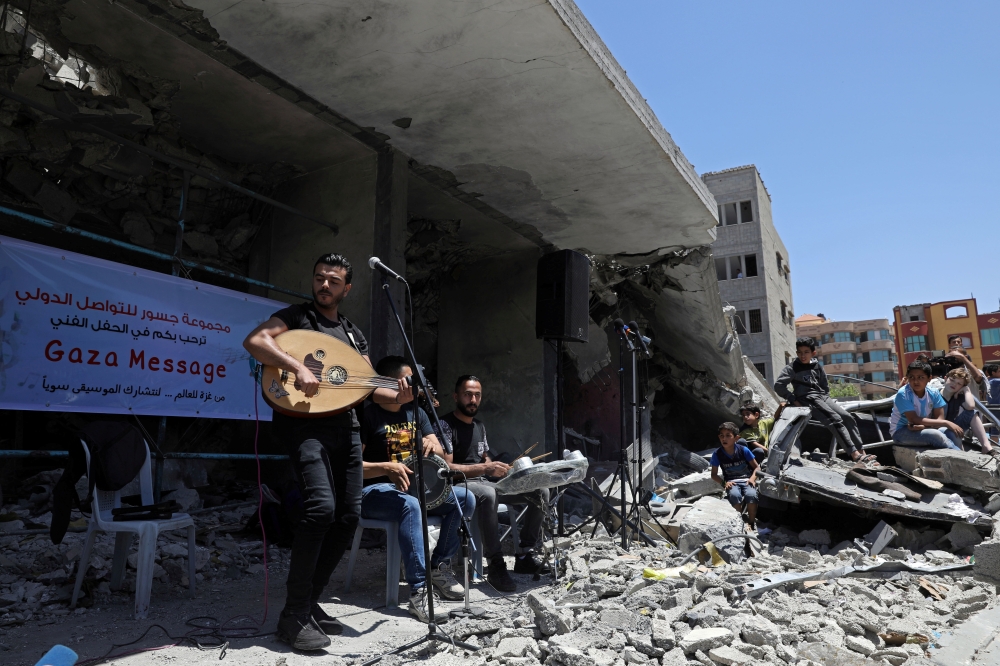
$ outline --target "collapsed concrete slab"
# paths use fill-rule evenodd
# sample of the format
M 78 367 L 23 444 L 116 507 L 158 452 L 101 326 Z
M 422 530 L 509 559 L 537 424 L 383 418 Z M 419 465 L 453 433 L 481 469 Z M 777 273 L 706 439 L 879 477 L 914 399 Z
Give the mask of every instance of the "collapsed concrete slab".
M 916 461 L 922 476 L 976 492 L 1000 492 L 1000 469 L 995 458 L 972 452 L 949 450 L 929 450 L 918 454 Z
M 695 502 L 693 507 L 681 519 L 679 534 L 679 546 L 685 552 L 690 553 L 700 548 L 705 543 L 724 536 L 743 533 L 744 522 L 738 513 L 727 501 L 713 497 L 703 497 Z M 716 544 L 716 548 L 731 562 L 741 562 L 744 557 L 744 542 L 740 539 L 731 539 Z

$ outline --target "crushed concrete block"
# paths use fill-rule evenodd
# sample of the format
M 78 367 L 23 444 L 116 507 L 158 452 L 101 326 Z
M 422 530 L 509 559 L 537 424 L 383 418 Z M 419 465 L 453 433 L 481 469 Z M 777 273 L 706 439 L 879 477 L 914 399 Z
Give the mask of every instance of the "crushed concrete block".
M 630 646 L 625 648 L 620 655 L 626 664 L 645 664 L 649 661 L 648 657 L 640 652 L 635 648 Z
M 992 515 L 1000 511 L 1000 493 L 995 493 L 990 496 L 989 500 L 985 506 L 984 511 L 989 514 Z
M 820 545 L 830 546 L 832 542 L 829 532 L 824 529 L 814 529 L 812 530 L 804 530 L 798 534 L 799 543 L 819 546 Z
M 781 642 L 781 633 L 779 627 L 769 620 L 761 615 L 749 617 L 744 624 L 741 633 L 742 638 L 746 643 L 757 646 L 770 645 L 775 645 Z
M 626 632 L 626 637 L 629 645 L 642 654 L 647 657 L 659 658 L 665 653 L 665 649 L 658 647 L 653 644 L 651 635 L 648 633 Z
M 683 498 L 707 495 L 720 492 L 720 485 L 711 478 L 711 470 L 704 470 L 704 471 L 693 473 L 670 482 L 667 487 L 674 492 L 674 498 Z
M 974 546 L 974 558 L 973 575 L 977 579 L 1000 587 L 1000 539 L 992 539 Z
M 501 657 L 519 657 L 532 656 L 537 659 L 541 659 L 541 652 L 536 641 L 531 638 L 519 637 L 503 638 L 498 645 L 494 648 L 493 653 L 494 658 Z
M 875 644 L 863 636 L 849 636 L 844 639 L 844 646 L 849 650 L 865 655 L 866 657 L 875 651 Z
M 867 661 L 865 657 L 841 647 L 832 646 L 825 643 L 811 643 L 798 650 L 798 655 L 800 659 L 825 665 L 848 666 L 869 666 L 871 662 Z
M 893 446 L 892 451 L 897 467 L 911 474 L 918 468 L 917 457 L 924 449 L 912 447 L 898 446 Z
M 975 546 L 983 542 L 983 538 L 975 526 L 963 522 L 958 523 L 954 523 L 947 536 L 951 543 L 954 550 L 959 550 L 971 546 Z
M 596 660 L 592 657 L 579 649 L 567 646 L 554 646 L 550 645 L 549 658 L 551 661 L 564 666 L 597 666 Z M 549 663 L 548 659 L 545 663 Z
M 675 635 L 669 622 L 663 620 L 655 619 L 651 622 L 652 633 L 651 638 L 654 645 L 666 651 L 672 650 L 676 643 Z
M 661 660 L 661 666 L 686 666 L 691 663 L 683 651 L 679 648 L 675 648 L 665 654 Z
M 754 663 L 754 658 L 729 646 L 721 646 L 723 647 L 714 648 L 708 651 L 708 655 L 711 660 L 716 663 L 725 666 L 742 666 Z
M 929 478 L 977 492 L 1000 492 L 1000 472 L 998 472 L 998 461 L 994 458 L 971 452 L 942 449 L 924 451 L 917 456 L 917 463 L 925 478 Z
M 744 524 L 741 517 L 728 502 L 714 497 L 701 497 L 681 519 L 679 530 L 679 546 L 686 554 L 700 549 L 703 544 L 715 538 L 743 532 Z M 716 548 L 731 562 L 742 562 L 744 558 L 744 542 L 740 539 L 731 539 L 716 544 Z
M 775 647 L 776 656 L 786 663 L 793 664 L 799 661 L 799 658 L 796 650 L 786 645 L 780 644 L 776 644 Z
M 910 656 L 908 652 L 902 647 L 889 647 L 873 652 L 870 656 L 870 658 L 877 661 L 881 659 L 887 662 L 893 666 L 901 666 Z
M 810 564 L 811 558 L 811 552 L 801 549 L 787 546 L 783 549 L 782 556 L 783 558 L 791 561 L 795 564 L 802 566 L 806 566 Z
M 734 638 L 733 633 L 728 629 L 720 627 L 712 627 L 708 628 L 701 628 L 693 630 L 680 640 L 679 645 L 685 653 L 691 654 L 697 651 L 704 651 L 731 644 Z

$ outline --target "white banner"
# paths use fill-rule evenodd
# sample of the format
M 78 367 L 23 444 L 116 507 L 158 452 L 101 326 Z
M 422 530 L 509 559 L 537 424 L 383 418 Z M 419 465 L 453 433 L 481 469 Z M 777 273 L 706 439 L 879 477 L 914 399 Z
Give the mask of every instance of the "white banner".
M 246 419 L 254 418 L 255 383 L 252 379 L 249 354 L 241 347 L 246 334 L 286 304 L 213 286 L 0 236 L 0 409 L 37 410 Z M 260 418 L 270 421 L 271 411 L 258 397 Z

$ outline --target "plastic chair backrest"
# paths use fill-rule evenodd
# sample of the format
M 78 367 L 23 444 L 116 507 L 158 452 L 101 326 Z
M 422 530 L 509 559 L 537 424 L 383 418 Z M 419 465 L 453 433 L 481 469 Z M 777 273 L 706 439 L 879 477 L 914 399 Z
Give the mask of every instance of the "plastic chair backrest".
M 145 460 L 136 477 L 124 488 L 118 491 L 102 491 L 95 487 L 93 497 L 93 515 L 99 526 L 103 523 L 113 523 L 112 509 L 121 507 L 121 498 L 123 491 L 131 489 L 138 482 L 142 505 L 153 505 L 153 498 L 151 468 L 151 458 L 148 443 L 144 442 L 146 453 Z M 81 438 L 81 444 L 84 450 L 88 471 L 90 468 L 90 452 L 85 442 Z

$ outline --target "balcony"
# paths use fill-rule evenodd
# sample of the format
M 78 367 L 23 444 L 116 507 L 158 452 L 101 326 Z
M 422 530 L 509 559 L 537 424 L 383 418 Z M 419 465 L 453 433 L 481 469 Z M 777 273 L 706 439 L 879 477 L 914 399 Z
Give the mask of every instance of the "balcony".
M 857 349 L 856 343 L 852 342 L 831 342 L 821 345 L 819 348 L 820 355 L 829 355 L 835 353 L 854 353 Z
M 856 363 L 838 363 L 836 364 L 830 364 L 824 365 L 824 370 L 828 375 L 833 374 L 839 374 L 843 375 L 859 373 L 859 365 Z
M 858 347 L 859 351 L 866 352 L 876 350 L 894 350 L 894 343 L 890 340 L 870 340 L 865 342 L 860 343 Z
M 841 331 L 854 332 L 855 327 L 853 322 L 825 322 L 818 325 L 817 329 L 820 334 L 827 334 Z
M 865 374 L 877 372 L 893 372 L 896 368 L 896 364 L 891 361 L 879 361 L 875 362 L 862 363 L 861 372 Z

